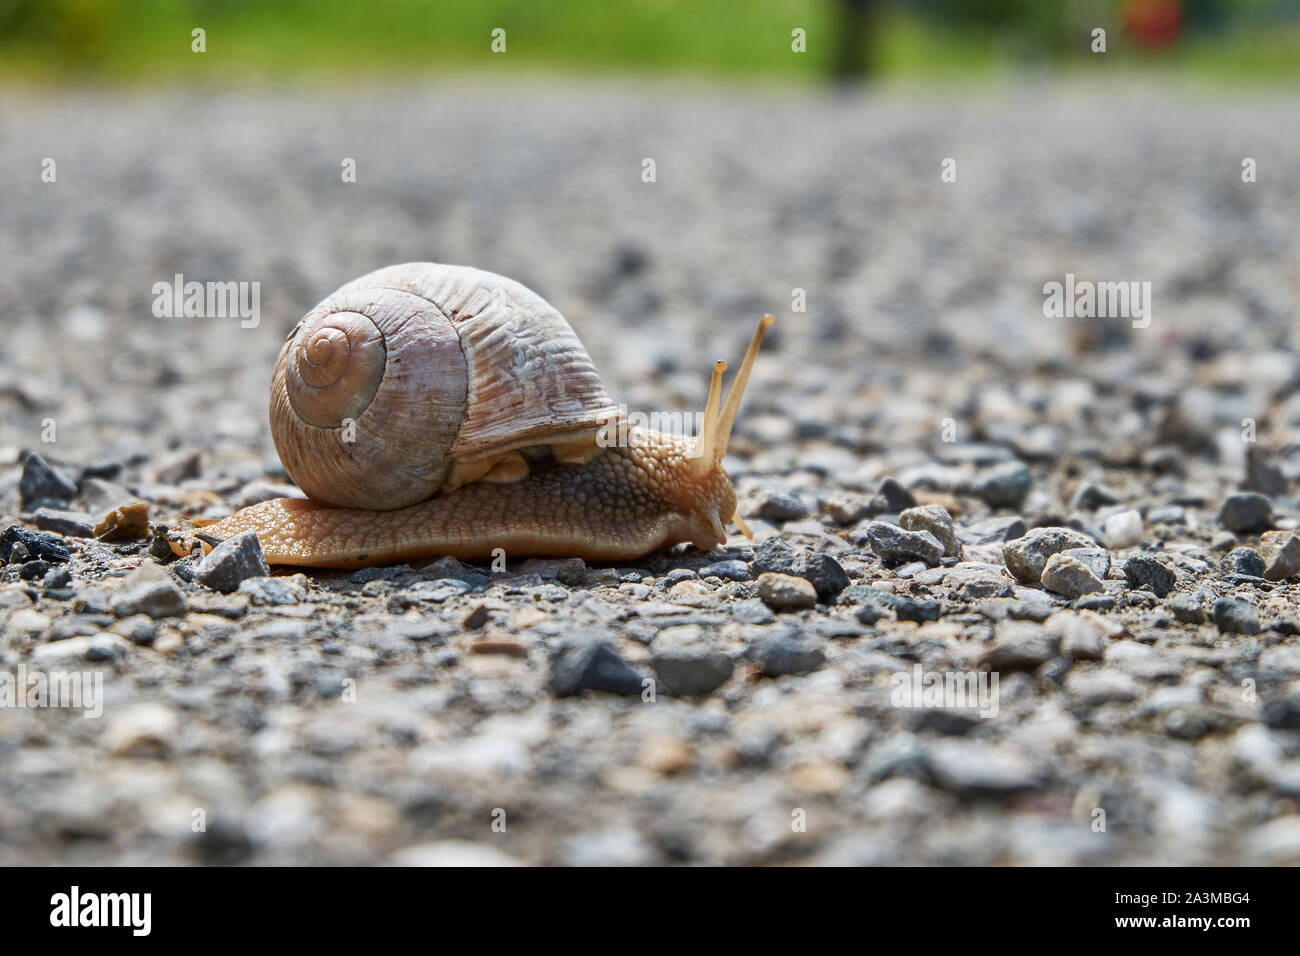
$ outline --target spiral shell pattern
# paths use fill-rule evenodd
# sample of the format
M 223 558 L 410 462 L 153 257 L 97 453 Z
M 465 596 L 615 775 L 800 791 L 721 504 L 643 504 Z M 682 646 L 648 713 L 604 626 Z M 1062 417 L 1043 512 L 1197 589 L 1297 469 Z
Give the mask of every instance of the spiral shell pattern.
M 615 411 L 573 329 L 555 309 L 518 282 L 473 268 L 423 263 L 384 268 L 343 286 L 306 315 L 285 341 L 272 381 L 270 418 L 273 439 L 287 473 L 312 500 L 331 506 L 382 510 L 399 508 L 437 496 L 455 461 L 489 458 L 509 449 L 562 441 L 597 430 Z

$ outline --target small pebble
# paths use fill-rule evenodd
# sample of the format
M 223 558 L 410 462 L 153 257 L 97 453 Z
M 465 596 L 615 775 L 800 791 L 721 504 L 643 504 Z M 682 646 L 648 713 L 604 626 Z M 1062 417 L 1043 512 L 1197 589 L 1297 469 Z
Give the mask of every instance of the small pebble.
M 1273 526 L 1273 507 L 1269 498 L 1256 492 L 1242 492 L 1228 496 L 1223 503 L 1219 515 L 1219 522 L 1227 530 L 1241 534 L 1262 532 Z
M 1067 597 L 1076 598 L 1086 594 L 1103 590 L 1103 585 L 1088 566 L 1078 559 L 1059 552 L 1049 558 L 1041 576 L 1041 583 L 1049 590 Z
M 25 457 L 19 484 L 19 495 L 24 507 L 39 499 L 70 500 L 78 494 L 76 485 L 61 474 L 41 456 L 35 453 L 30 453 Z
M 268 576 L 270 572 L 255 532 L 247 531 L 235 535 L 219 544 L 200 560 L 194 570 L 194 580 L 205 586 L 224 593 L 235 591 L 243 580 L 251 577 Z
M 766 572 L 759 575 L 757 580 L 759 595 L 764 602 L 774 609 L 805 608 L 811 607 L 816 603 L 817 593 L 812 584 L 804 578 L 791 575 L 772 572 Z
M 1124 565 L 1124 574 L 1132 588 L 1148 587 L 1158 597 L 1164 597 L 1173 589 L 1176 579 L 1174 572 L 1164 564 L 1148 554 L 1137 554 L 1129 558 Z
M 1229 598 L 1221 598 L 1215 601 L 1212 610 L 1213 622 L 1220 631 L 1225 633 L 1252 634 L 1260 633 L 1260 626 L 1256 612 L 1247 602 Z

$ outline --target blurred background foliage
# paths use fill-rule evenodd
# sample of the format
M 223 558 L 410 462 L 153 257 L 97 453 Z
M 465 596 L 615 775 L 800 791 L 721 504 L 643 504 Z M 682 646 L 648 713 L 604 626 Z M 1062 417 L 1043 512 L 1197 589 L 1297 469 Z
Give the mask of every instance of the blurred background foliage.
M 368 0 L 0 0 L 0 79 L 42 82 L 150 81 L 191 78 L 203 81 L 380 76 L 453 70 L 614 70 L 821 80 L 828 77 L 890 79 L 1096 69 L 1090 34 L 1097 25 L 1107 29 L 1107 65 L 1183 72 L 1213 80 L 1300 76 L 1300 0 Z M 491 30 L 507 30 L 507 56 L 490 54 Z M 793 54 L 791 30 L 806 30 L 807 53 Z M 206 53 L 191 52 L 191 30 L 206 30 Z

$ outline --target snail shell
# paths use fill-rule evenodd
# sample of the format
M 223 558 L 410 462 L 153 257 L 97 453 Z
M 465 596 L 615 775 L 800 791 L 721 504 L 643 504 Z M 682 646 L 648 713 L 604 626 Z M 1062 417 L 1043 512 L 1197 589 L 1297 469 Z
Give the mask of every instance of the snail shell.
M 344 285 L 309 312 L 286 338 L 273 375 L 270 406 L 272 437 L 286 472 L 311 500 L 339 507 L 391 510 L 426 500 L 481 475 L 488 463 L 510 450 L 539 445 L 563 445 L 586 440 L 617 414 L 583 346 L 565 319 L 543 299 L 516 281 L 474 268 L 428 263 L 410 263 L 381 269 Z

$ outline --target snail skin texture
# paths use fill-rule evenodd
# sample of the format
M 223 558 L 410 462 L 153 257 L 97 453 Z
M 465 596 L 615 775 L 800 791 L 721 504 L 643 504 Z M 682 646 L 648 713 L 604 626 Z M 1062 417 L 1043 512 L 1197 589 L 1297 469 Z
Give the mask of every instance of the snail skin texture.
M 196 538 L 207 546 L 245 531 L 255 531 L 269 564 L 349 569 L 450 555 L 464 560 L 487 559 L 499 548 L 509 557 L 579 557 L 594 561 L 628 560 L 687 541 L 705 551 L 725 544 L 728 520 L 749 534 L 737 513 L 735 491 L 721 465 L 745 386 L 771 316 L 763 316 L 724 402 L 721 393 L 726 362 L 715 362 L 701 432 L 694 438 L 622 426 L 616 446 L 599 439 L 618 416 L 575 333 L 559 313 L 526 287 L 501 276 L 467 267 L 415 262 L 379 270 L 345 285 L 310 312 L 287 337 L 273 376 L 270 407 L 272 434 L 284 468 L 308 499 L 273 498 L 172 541 L 177 554 L 189 554 Z

